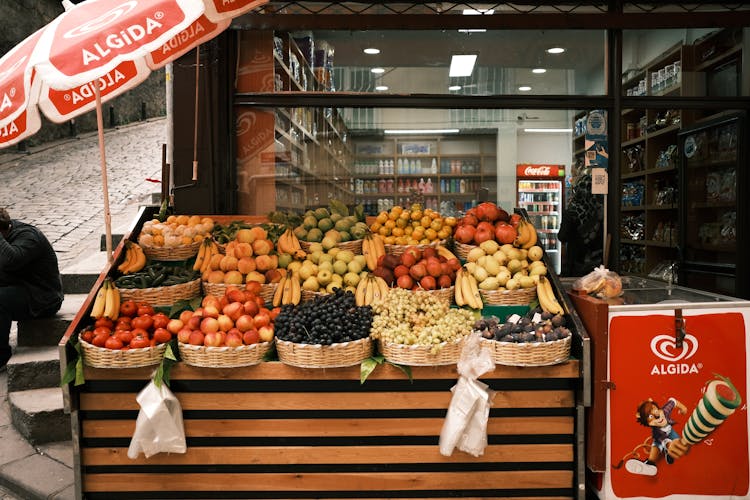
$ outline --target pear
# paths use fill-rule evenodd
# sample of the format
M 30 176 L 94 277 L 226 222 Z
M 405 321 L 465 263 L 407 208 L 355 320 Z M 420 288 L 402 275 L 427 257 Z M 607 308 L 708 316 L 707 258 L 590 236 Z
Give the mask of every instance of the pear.
M 496 277 L 491 277 L 487 278 L 483 281 L 478 284 L 478 288 L 484 290 L 497 290 L 500 286 L 500 285 Z
M 483 242 L 478 246 L 488 255 L 492 255 L 499 250 L 500 246 L 495 240 L 487 240 Z
M 476 247 L 471 249 L 467 255 L 466 260 L 469 262 L 477 262 L 479 258 L 487 254 L 485 252 L 481 247 Z
M 304 280 L 302 285 L 302 289 L 309 291 L 315 292 L 319 291 L 320 286 L 315 276 L 311 276 Z

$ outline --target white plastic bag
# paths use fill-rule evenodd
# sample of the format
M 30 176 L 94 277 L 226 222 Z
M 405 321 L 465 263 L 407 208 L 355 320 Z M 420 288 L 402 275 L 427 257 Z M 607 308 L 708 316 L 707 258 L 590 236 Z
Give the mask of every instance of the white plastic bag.
M 157 386 L 152 380 L 138 395 L 136 399 L 141 408 L 137 417 L 136 428 L 127 453 L 129 458 L 136 459 L 142 451 L 147 459 L 160 452 L 173 453 L 186 453 L 186 444 L 181 405 L 175 396 L 164 383 Z
M 445 456 L 450 456 L 455 448 L 477 457 L 482 455 L 487 445 L 487 425 L 490 409 L 495 393 L 485 384 L 477 380 L 479 376 L 494 369 L 495 365 L 489 350 L 481 348 L 481 335 L 476 330 L 466 338 L 458 364 L 459 378 L 457 383 L 451 390 L 453 394 L 451 401 L 441 433 L 439 443 L 440 453 Z

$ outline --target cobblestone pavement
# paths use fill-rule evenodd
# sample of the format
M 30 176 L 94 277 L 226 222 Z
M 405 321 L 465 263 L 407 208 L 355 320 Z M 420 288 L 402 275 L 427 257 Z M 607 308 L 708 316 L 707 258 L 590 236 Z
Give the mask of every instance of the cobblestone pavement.
M 105 234 L 103 190 L 97 133 L 91 133 L 78 138 L 40 146 L 27 153 L 18 153 L 16 149 L 0 150 L 0 206 L 5 206 L 11 217 L 38 226 L 51 242 L 58 256 L 61 271 L 89 252 L 100 250 L 101 235 Z M 109 199 L 113 233 L 119 227 L 127 227 L 133 220 L 140 206 L 151 203 L 151 193 L 160 193 L 161 185 L 146 179 L 161 179 L 162 144 L 166 143 L 166 119 L 160 118 L 105 131 L 105 151 L 107 163 Z

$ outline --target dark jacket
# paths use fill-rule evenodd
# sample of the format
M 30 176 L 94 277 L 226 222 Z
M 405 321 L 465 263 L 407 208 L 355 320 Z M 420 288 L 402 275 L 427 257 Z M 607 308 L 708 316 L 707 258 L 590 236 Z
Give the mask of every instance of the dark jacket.
M 63 301 L 63 291 L 56 253 L 48 240 L 40 230 L 33 226 L 17 220 L 11 220 L 11 231 L 5 239 L 0 233 L 0 286 L 22 286 L 28 291 L 30 313 L 33 317 L 52 315 L 58 311 Z

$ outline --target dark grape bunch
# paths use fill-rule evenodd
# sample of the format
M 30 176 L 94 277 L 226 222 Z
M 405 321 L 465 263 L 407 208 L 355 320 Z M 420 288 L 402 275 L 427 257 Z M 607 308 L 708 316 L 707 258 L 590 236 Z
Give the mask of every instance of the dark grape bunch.
M 316 296 L 313 300 L 303 302 L 298 305 L 284 305 L 275 321 L 275 333 L 278 339 L 296 343 L 331 345 L 331 344 L 358 340 L 369 336 L 372 324 L 373 314 L 370 306 L 356 306 L 354 293 L 337 288 L 334 293 Z
M 566 321 L 563 315 L 544 312 L 540 316 L 541 320 L 534 322 L 530 317 L 522 317 L 516 322 L 508 321 L 502 324 L 497 317 L 481 318 L 475 322 L 474 329 L 480 331 L 483 338 L 505 342 L 523 343 L 538 342 L 548 342 L 562 340 L 570 336 L 571 332 L 566 326 Z

